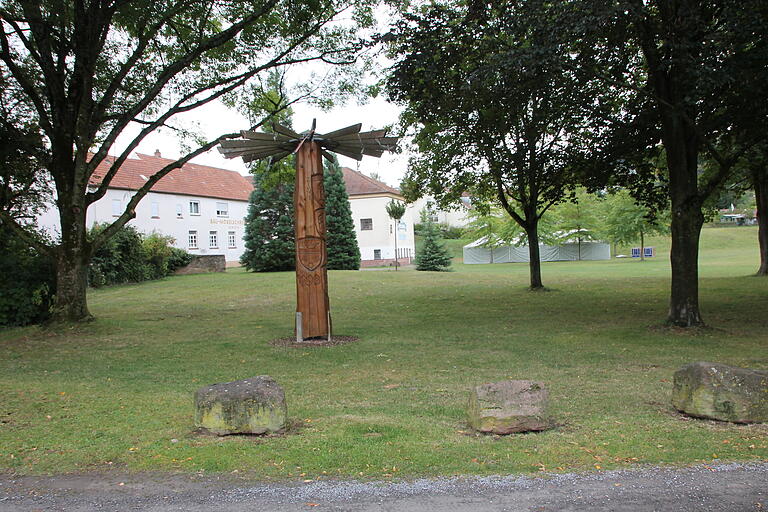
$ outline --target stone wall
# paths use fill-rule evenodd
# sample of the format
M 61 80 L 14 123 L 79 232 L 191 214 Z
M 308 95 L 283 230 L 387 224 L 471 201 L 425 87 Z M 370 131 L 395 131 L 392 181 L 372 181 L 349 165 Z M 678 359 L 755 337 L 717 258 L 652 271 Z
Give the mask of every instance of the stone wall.
M 225 272 L 226 268 L 226 260 L 224 255 L 201 255 L 195 257 L 188 265 L 177 270 L 175 274 L 179 275 L 216 272 Z

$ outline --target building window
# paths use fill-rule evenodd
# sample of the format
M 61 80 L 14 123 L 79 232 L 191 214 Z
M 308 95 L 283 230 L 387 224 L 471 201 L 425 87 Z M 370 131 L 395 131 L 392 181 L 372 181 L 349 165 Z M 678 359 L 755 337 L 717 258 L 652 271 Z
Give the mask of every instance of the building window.
M 236 232 L 234 231 L 229 231 L 228 234 L 228 247 L 231 248 L 236 248 Z
M 374 252 L 374 260 L 380 260 L 381 258 L 381 250 L 379 249 L 375 249 Z
M 177 218 L 183 218 L 183 208 L 182 204 L 177 204 L 176 207 L 176 212 Z
M 190 215 L 200 215 L 200 208 L 199 201 L 190 201 L 189 204 L 189 211 Z
M 151 203 L 151 217 L 154 218 L 159 218 L 159 203 L 155 201 L 154 201 L 152 202 Z
M 373 223 L 372 218 L 362 218 L 364 219 L 360 219 L 360 226 L 361 231 L 370 230 L 374 229 L 373 228 Z
M 197 231 L 189 231 L 188 238 L 188 248 L 191 249 L 197 249 L 198 247 Z
M 219 217 L 228 217 L 228 203 L 224 202 L 217 202 L 216 205 L 216 215 Z
M 210 231 L 209 234 L 209 247 L 212 248 L 218 248 L 217 231 Z
M 121 200 L 117 199 L 113 199 L 112 202 L 112 215 L 115 217 L 119 217 L 122 213 L 122 205 Z

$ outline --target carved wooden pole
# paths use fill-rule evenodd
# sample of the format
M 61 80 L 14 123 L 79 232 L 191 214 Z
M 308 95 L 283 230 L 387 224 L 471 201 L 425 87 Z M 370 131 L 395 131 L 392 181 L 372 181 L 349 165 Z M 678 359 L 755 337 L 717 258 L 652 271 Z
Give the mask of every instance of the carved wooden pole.
M 327 272 L 326 233 L 322 157 L 333 160 L 330 151 L 360 161 L 364 155 L 380 157 L 384 151 L 396 150 L 397 137 L 386 137 L 386 130 L 360 131 L 362 125 L 358 124 L 323 134 L 316 133 L 314 120 L 311 130 L 300 134 L 276 122 L 272 124 L 273 132 L 269 133 L 246 131 L 241 132 L 242 139 L 223 141 L 218 150 L 227 158 L 241 157 L 245 163 L 266 158 L 273 163 L 293 153 L 297 153 L 296 168 L 296 182 L 294 200 L 295 216 L 296 280 L 297 297 L 296 318 L 296 336 L 299 341 L 306 339 L 323 338 L 330 340 L 332 327 L 329 305 Z
M 330 339 L 331 332 L 327 272 L 326 231 L 325 204 L 323 181 L 323 170 L 320 144 L 311 140 L 305 140 L 298 149 L 296 164 L 296 181 L 294 197 L 295 219 L 297 314 L 297 337 L 303 339 L 322 337 Z

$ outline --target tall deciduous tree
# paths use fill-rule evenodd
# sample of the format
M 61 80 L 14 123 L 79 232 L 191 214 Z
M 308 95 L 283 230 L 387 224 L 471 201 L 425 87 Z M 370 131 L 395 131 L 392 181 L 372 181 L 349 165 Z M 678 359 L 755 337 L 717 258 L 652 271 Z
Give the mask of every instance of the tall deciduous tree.
M 361 257 L 356 237 L 354 222 L 352 216 L 351 208 L 342 172 L 335 155 L 333 162 L 326 162 L 324 172 L 324 178 L 327 254 L 329 270 L 359 270 Z
M 237 133 L 226 134 L 209 141 L 149 177 L 116 220 L 91 241 L 86 236 L 86 212 L 89 206 L 104 196 L 120 166 L 148 134 L 174 121 L 176 115 L 188 112 L 237 90 L 251 79 L 276 68 L 308 61 L 349 62 L 356 47 L 353 27 L 333 22 L 341 11 L 355 7 L 355 21 L 370 19 L 366 14 L 368 3 L 339 0 L 248 0 L 237 2 L 218 0 L 183 0 L 172 2 L 104 0 L 94 1 L 0 1 L 0 68 L 10 87 L 45 135 L 47 151 L 46 172 L 54 183 L 61 228 L 61 242 L 48 246 L 33 238 L 5 212 L 0 211 L 0 219 L 16 229 L 17 234 L 56 260 L 58 281 L 55 314 L 59 320 L 80 320 L 90 318 L 86 300 L 87 265 L 95 249 L 135 216 L 136 205 L 164 175 Z M 133 125 L 140 131 L 115 158 L 106 158 L 117 138 Z M 93 173 L 100 164 L 108 164 L 105 174 L 97 178 Z
M 656 129 L 664 150 L 668 175 L 667 188 L 671 205 L 671 258 L 672 280 L 667 323 L 684 327 L 703 325 L 699 302 L 698 277 L 698 250 L 700 233 L 704 220 L 702 208 L 728 178 L 735 164 L 757 138 L 740 136 L 766 124 L 766 91 L 759 83 L 765 83 L 768 70 L 768 28 L 765 2 L 758 0 L 581 0 L 573 3 L 573 23 L 561 26 L 563 31 L 574 30 L 570 37 L 580 46 L 577 60 L 581 69 L 591 72 L 608 87 L 624 90 L 629 101 L 646 106 L 643 122 Z M 621 152 L 615 152 L 617 168 L 626 167 Z M 705 169 L 701 165 L 702 156 L 714 164 Z M 625 139 L 621 143 L 627 148 L 637 141 Z
M 408 176 L 409 190 L 432 194 L 442 206 L 457 201 L 462 192 L 471 189 L 476 197 L 497 202 L 524 230 L 529 241 L 531 289 L 543 289 L 539 249 L 539 221 L 548 209 L 562 200 L 574 183 L 573 168 L 585 143 L 581 140 L 589 123 L 601 121 L 613 103 L 593 101 L 597 91 L 571 68 L 572 55 L 567 42 L 555 28 L 562 14 L 562 3 L 541 0 L 523 1 L 512 0 L 442 4 L 434 3 L 405 15 L 405 20 L 397 24 L 392 37 L 392 52 L 396 59 L 388 83 L 389 96 L 406 106 L 401 122 L 414 131 L 418 154 L 412 161 Z

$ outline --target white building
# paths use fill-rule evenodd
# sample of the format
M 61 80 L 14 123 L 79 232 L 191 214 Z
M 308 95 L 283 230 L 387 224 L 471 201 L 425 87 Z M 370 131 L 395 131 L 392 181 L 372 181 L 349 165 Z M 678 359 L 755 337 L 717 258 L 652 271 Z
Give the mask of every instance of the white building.
M 137 205 L 135 218 L 127 223 L 139 231 L 145 233 L 157 232 L 175 238 L 174 246 L 188 251 L 193 254 L 212 255 L 224 255 L 228 263 L 238 262 L 243 250 L 244 219 L 247 213 L 248 201 L 252 186 L 245 177 L 236 172 L 187 162 L 182 168 L 173 170 L 154 185 L 152 189 Z M 154 155 L 136 154 L 137 158 L 127 158 L 113 179 L 105 195 L 89 207 L 86 217 L 87 227 L 91 228 L 95 223 L 110 223 L 122 214 L 132 195 L 155 173 L 176 160 L 164 159 L 157 150 Z M 56 211 L 52 209 L 39 219 L 39 224 L 50 232 L 58 233 L 59 223 Z M 108 163 L 102 162 L 95 171 L 90 183 L 96 186 L 108 168 Z
M 253 189 L 251 178 L 232 171 L 190 163 L 160 179 L 138 204 L 135 218 L 128 223 L 142 233 L 156 232 L 174 237 L 174 245 L 193 254 L 210 255 L 223 254 L 229 264 L 236 264 L 244 250 L 244 220 L 247 214 L 249 196 Z M 386 204 L 393 199 L 404 201 L 399 191 L 349 168 L 343 168 L 343 175 L 350 201 L 363 266 L 391 265 L 394 261 L 395 225 L 386 212 Z M 105 196 L 90 206 L 86 218 L 88 229 L 97 223 L 110 223 L 121 215 L 133 194 L 157 171 L 175 160 L 162 158 L 157 150 L 154 155 L 139 154 L 126 160 L 111 182 Z M 401 264 L 409 264 L 415 255 L 412 217 L 407 210 L 397 231 L 397 250 Z M 58 233 L 58 219 L 56 209 L 51 209 L 38 219 L 38 225 L 52 233 Z M 96 186 L 108 168 L 108 163 L 103 163 L 95 170 L 91 183 Z
M 446 225 L 452 227 L 465 227 L 469 222 L 468 213 L 471 206 L 471 200 L 469 194 L 465 192 L 461 198 L 461 203 L 457 204 L 455 208 L 444 210 L 437 208 L 434 198 L 427 196 L 419 199 L 408 206 L 408 209 L 415 222 L 420 222 L 420 215 L 422 210 L 427 210 L 433 222 Z
M 399 264 L 409 264 L 415 256 L 414 233 L 413 229 L 414 217 L 408 208 L 395 231 L 395 221 L 391 220 L 386 211 L 386 205 L 393 199 L 404 202 L 404 199 L 398 190 L 344 166 L 342 170 L 347 192 L 349 197 L 356 234 L 361 254 L 361 266 L 375 266 L 393 264 L 395 257 L 395 238 L 397 238 L 397 251 Z

